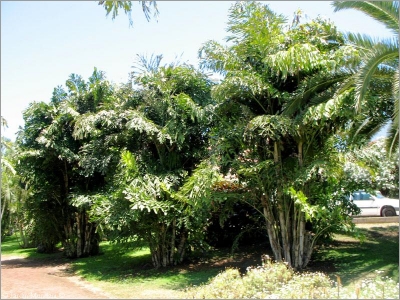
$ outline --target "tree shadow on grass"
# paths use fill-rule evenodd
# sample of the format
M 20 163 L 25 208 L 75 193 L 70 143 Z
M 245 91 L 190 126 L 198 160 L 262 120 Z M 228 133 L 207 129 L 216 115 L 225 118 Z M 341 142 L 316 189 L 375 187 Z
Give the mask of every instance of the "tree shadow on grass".
M 335 241 L 329 248 L 318 251 L 314 257 L 317 264 L 323 264 L 330 268 L 330 275 L 335 279 L 335 275 L 340 276 L 343 285 L 347 285 L 357 281 L 369 278 L 375 278 L 378 274 L 374 271 L 379 270 L 384 271 L 378 276 L 388 276 L 397 282 L 399 279 L 399 234 L 397 226 L 390 226 L 386 227 L 372 227 L 368 229 L 362 228 L 359 230 L 366 236 L 366 241 L 362 242 L 355 240 L 343 240 Z
M 1 248 L 1 262 L 2 268 L 15 268 L 28 267 L 33 268 L 48 267 L 66 264 L 70 261 L 64 257 L 61 249 L 57 249 L 52 253 L 38 253 L 36 248 L 22 248 L 19 244 L 17 236 L 13 235 L 14 236 L 8 236 L 2 239 Z
M 132 256 L 132 251 L 126 252 L 108 246 L 103 249 L 103 255 L 84 258 L 77 260 L 73 263 L 72 268 L 75 272 L 84 277 L 104 281 L 114 281 L 129 283 L 149 283 L 157 281 L 158 286 L 176 290 L 183 289 L 192 285 L 199 285 L 207 282 L 210 278 L 215 277 L 218 273 L 227 268 L 238 268 L 243 274 L 247 267 L 261 265 L 261 255 L 266 247 L 263 244 L 262 247 L 243 247 L 240 252 L 233 256 L 231 256 L 230 248 L 222 249 L 217 249 L 204 254 L 202 257 L 193 258 L 185 261 L 180 265 L 156 269 L 152 266 L 150 253 L 145 250 L 136 252 Z
M 57 251 L 57 252 L 49 254 L 36 255 L 36 254 L 32 257 L 18 258 L 12 257 L 2 256 L 1 265 L 1 269 L 28 268 L 40 268 L 60 266 L 68 264 L 71 260 L 66 259 L 61 251 Z

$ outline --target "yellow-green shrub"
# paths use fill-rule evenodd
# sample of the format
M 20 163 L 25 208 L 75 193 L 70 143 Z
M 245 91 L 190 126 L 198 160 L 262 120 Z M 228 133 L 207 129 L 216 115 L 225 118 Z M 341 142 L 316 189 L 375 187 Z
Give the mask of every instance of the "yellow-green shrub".
M 360 282 L 347 287 L 342 287 L 340 283 L 332 281 L 326 274 L 319 272 L 296 273 L 284 263 L 270 263 L 266 265 L 254 268 L 248 268 L 246 273 L 242 276 L 238 269 L 229 268 L 219 274 L 205 285 L 189 288 L 186 292 L 186 298 L 207 299 L 241 299 L 245 298 L 264 299 L 399 299 L 399 284 L 387 277 L 380 277 L 378 276 L 374 279 L 365 279 Z

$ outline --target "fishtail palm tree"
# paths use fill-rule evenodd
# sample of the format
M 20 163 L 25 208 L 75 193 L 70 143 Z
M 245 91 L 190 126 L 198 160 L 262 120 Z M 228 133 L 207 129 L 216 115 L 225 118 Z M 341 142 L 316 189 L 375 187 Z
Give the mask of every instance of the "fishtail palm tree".
M 288 28 L 286 20 L 272 11 L 265 5 L 253 1 L 234 4 L 230 10 L 228 27 L 230 46 L 225 46 L 213 41 L 207 42 L 200 51 L 202 66 L 225 76 L 221 83 L 213 88 L 212 93 L 218 103 L 216 113 L 219 119 L 218 129 L 214 130 L 212 151 L 221 167 L 231 174 L 237 175 L 246 195 L 244 201 L 254 203 L 263 215 L 270 243 L 275 260 L 283 260 L 296 269 L 304 268 L 310 260 L 313 248 L 318 238 L 339 224 L 346 222 L 343 212 L 332 204 L 331 188 L 325 179 L 332 174 L 334 152 L 329 141 L 336 130 L 342 126 L 346 120 L 344 109 L 352 97 L 335 94 L 337 85 L 348 76 L 345 57 L 352 54 L 353 49 L 344 44 L 344 39 L 331 22 L 320 18 L 304 23 L 294 22 Z

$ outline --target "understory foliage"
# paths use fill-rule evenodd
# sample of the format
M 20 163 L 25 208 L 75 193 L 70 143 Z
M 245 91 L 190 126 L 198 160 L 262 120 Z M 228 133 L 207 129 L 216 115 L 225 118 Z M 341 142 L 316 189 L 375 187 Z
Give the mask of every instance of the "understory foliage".
M 326 274 L 318 272 L 296 272 L 284 263 L 273 263 L 269 262 L 262 266 L 256 267 L 249 267 L 245 274 L 240 274 L 239 270 L 230 268 L 222 272 L 210 280 L 207 284 L 191 287 L 186 290 L 185 298 L 202 299 L 399 299 L 399 284 L 386 277 L 382 277 L 377 274 L 375 278 L 362 280 L 353 286 L 345 287 L 341 285 L 340 277 L 335 281 L 331 280 Z
M 346 153 L 345 164 L 343 170 L 347 179 L 345 180 L 348 189 L 356 190 L 361 189 L 363 190 L 368 189 L 372 191 L 377 190 L 381 191 L 385 196 L 393 198 L 399 198 L 399 190 L 398 186 L 399 182 L 399 159 L 398 153 L 393 153 L 390 156 L 387 151 L 385 145 L 387 143 L 385 139 L 380 139 L 362 147 L 358 147 Z

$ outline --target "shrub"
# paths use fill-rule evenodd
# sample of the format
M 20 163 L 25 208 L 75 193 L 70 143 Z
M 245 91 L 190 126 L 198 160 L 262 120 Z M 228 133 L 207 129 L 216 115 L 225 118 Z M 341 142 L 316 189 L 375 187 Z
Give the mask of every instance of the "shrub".
M 192 288 L 187 291 L 189 296 L 195 298 L 225 298 L 230 299 L 237 298 L 264 298 L 271 294 L 281 287 L 284 284 L 291 280 L 294 273 L 293 270 L 283 263 L 269 263 L 264 266 L 254 267 L 248 268 L 246 274 L 242 276 L 241 275 L 238 269 L 229 268 L 219 274 L 206 285 Z
M 284 263 L 269 263 L 265 265 L 253 268 L 248 268 L 246 273 L 242 277 L 238 269 L 229 268 L 219 274 L 208 282 L 208 284 L 187 289 L 186 294 L 186 298 L 208 299 L 212 298 L 217 299 L 221 298 L 228 299 L 241 299 L 245 298 L 266 299 L 399 299 L 399 284 L 387 277 L 382 277 L 378 276 L 374 279 L 365 279 L 360 282 L 347 287 L 342 287 L 339 278 L 336 283 L 330 279 L 326 274 L 319 272 L 312 272 L 296 273 Z
M 271 295 L 276 298 L 291 299 L 326 299 L 332 297 L 328 297 L 331 288 L 333 283 L 326 274 L 318 272 L 313 273 L 298 273 L 294 275 L 292 279 L 286 284 L 282 286 L 276 294 L 277 295 Z

